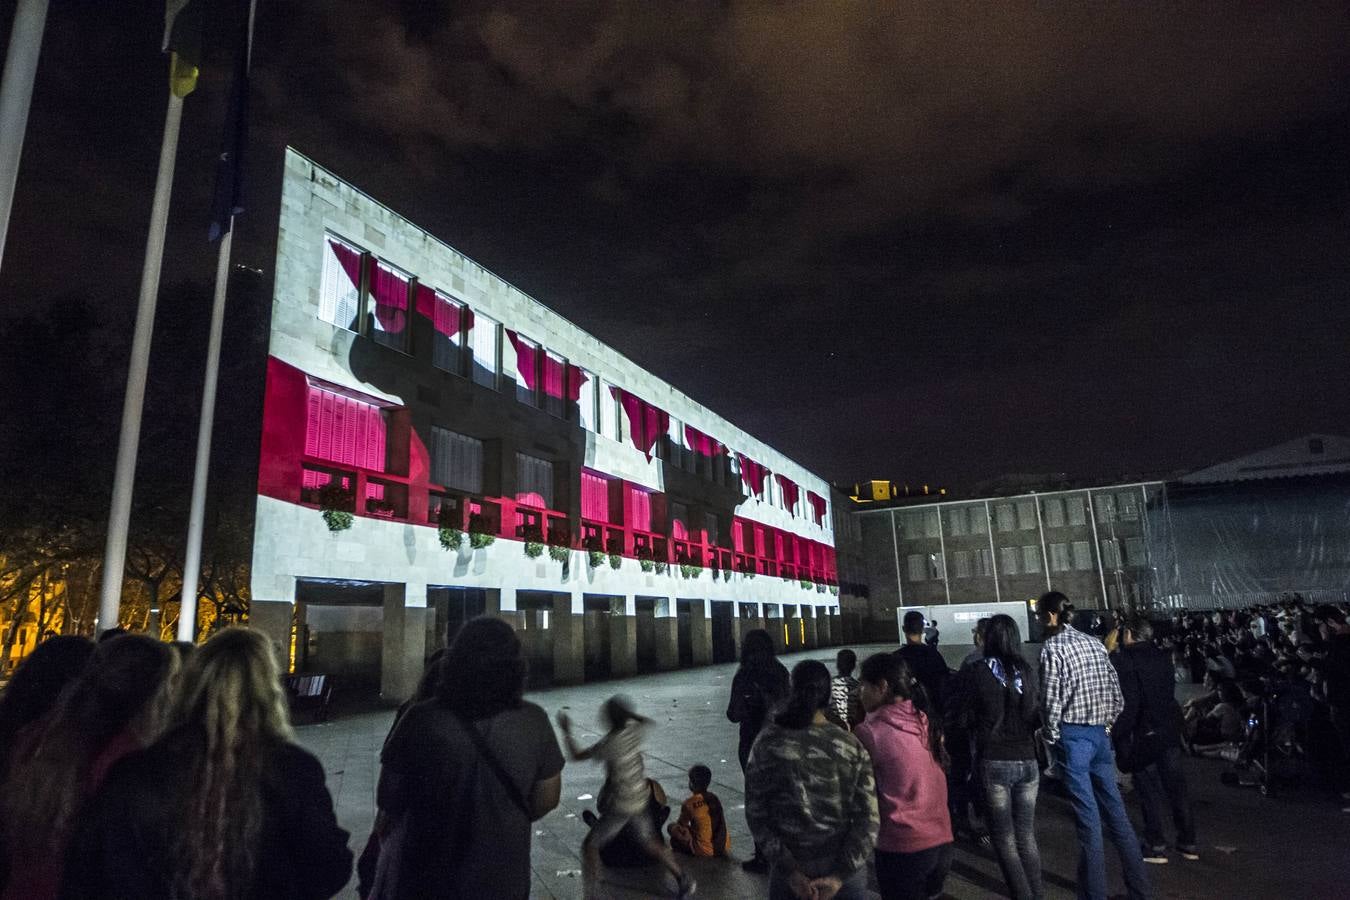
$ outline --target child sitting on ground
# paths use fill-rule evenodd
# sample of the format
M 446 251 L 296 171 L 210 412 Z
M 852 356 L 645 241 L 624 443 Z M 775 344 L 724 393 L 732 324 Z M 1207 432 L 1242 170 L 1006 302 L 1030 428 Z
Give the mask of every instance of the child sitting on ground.
M 646 776 L 641 747 L 643 733 L 650 720 L 636 713 L 627 698 L 615 695 L 602 706 L 602 717 L 609 732 L 590 748 L 582 749 L 571 735 L 571 719 L 561 710 L 557 718 L 570 754 L 574 760 L 597 759 L 606 765 L 606 781 L 602 792 L 607 802 L 602 806 L 600 818 L 583 841 L 583 889 L 587 898 L 593 897 L 597 889 L 601 850 L 627 829 L 631 829 L 634 838 L 652 859 L 660 861 L 675 879 L 679 898 L 687 898 L 695 892 L 694 880 L 682 870 L 671 852 L 660 839 L 646 811 L 651 792 Z
M 719 798 L 708 790 L 711 783 L 711 771 L 706 765 L 695 765 L 688 772 L 690 796 L 682 805 L 678 820 L 668 827 L 672 848 L 691 855 L 703 857 L 724 856 L 730 852 L 729 838 L 722 806 Z

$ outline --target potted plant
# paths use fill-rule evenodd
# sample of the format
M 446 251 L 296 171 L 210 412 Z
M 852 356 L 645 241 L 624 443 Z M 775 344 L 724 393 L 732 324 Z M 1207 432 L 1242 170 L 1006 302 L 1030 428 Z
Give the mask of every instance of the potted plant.
M 486 519 L 479 513 L 474 513 L 469 516 L 468 530 L 470 541 L 470 546 L 475 549 L 486 548 L 496 541 L 496 536 Z
M 322 516 L 330 532 L 337 533 L 351 528 L 354 521 L 355 496 L 353 491 L 344 489 L 338 481 L 332 480 L 320 490 L 320 507 Z
M 538 525 L 527 525 L 522 530 L 522 536 L 524 540 L 524 553 L 528 559 L 536 559 L 543 555 L 544 548 L 542 528 Z
M 622 562 L 622 554 L 623 546 L 621 537 L 611 537 L 606 544 L 606 548 L 608 555 L 608 561 L 611 568 L 615 570 L 620 569 Z
M 837 596 L 839 593 L 839 587 L 836 585 L 830 585 L 829 590 L 830 594 Z
M 799 583 L 802 588 L 809 590 L 812 585 L 812 581 L 806 577 L 802 577 L 799 579 Z
M 693 563 L 680 563 L 680 570 L 681 576 L 686 579 L 695 579 L 702 573 L 703 566 Z
M 441 546 L 448 551 L 457 551 L 463 546 L 464 533 L 459 527 L 459 522 L 456 509 L 448 502 L 443 502 L 438 509 L 437 521 L 438 527 L 438 535 Z
M 732 571 L 728 568 L 722 568 L 721 573 L 724 582 L 729 582 L 732 576 Z
M 652 572 L 655 566 L 652 549 L 646 545 L 637 547 L 635 552 L 641 571 L 648 573 Z
M 555 527 L 550 530 L 547 541 L 550 558 L 557 562 L 566 562 L 570 553 L 570 535 L 566 529 L 559 527 Z
M 668 570 L 668 562 L 662 559 L 653 560 L 656 574 L 665 574 Z
M 591 569 L 598 568 L 604 561 L 605 555 L 601 538 L 596 534 L 586 538 L 583 545 L 587 551 L 588 563 Z

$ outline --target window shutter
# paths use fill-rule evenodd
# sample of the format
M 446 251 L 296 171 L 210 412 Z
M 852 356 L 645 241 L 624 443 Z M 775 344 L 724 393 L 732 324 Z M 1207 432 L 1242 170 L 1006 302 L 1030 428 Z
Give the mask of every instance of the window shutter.
M 323 393 L 312 388 L 308 391 L 307 400 L 307 416 L 305 454 L 309 456 L 320 456 L 319 441 L 322 430 L 321 422 L 322 418 L 321 412 L 323 401 Z

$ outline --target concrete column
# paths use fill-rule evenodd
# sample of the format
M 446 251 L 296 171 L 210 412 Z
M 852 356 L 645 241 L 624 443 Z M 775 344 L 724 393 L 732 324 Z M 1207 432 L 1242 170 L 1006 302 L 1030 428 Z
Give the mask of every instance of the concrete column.
M 834 646 L 838 643 L 833 633 L 831 609 L 817 609 L 817 617 L 816 622 L 818 646 Z
M 764 620 L 764 627 L 768 632 L 773 642 L 776 652 L 780 654 L 786 651 L 785 634 L 784 630 L 783 609 L 781 605 L 770 604 L 765 607 Z
M 292 600 L 260 600 L 255 598 L 251 601 L 248 616 L 248 627 L 262 632 L 270 638 L 276 650 L 279 664 L 283 673 L 289 672 L 291 630 L 294 608 Z
M 400 703 L 412 696 L 425 667 L 427 615 L 425 585 L 385 584 L 383 591 L 383 633 L 381 679 L 381 696 L 386 702 Z
M 655 656 L 657 669 L 663 671 L 673 670 L 679 666 L 678 624 L 676 602 L 671 598 L 657 598 L 655 605 Z
M 691 622 L 690 623 L 692 658 L 693 665 L 707 665 L 712 663 L 712 629 L 710 600 L 691 600 L 690 609 Z
M 805 646 L 809 649 L 814 649 L 821 645 L 819 641 L 818 630 L 818 617 L 819 609 L 805 605 L 802 609 L 805 634 Z
M 584 682 L 584 600 L 581 592 L 555 594 L 550 626 L 553 640 L 553 684 L 578 684 Z
M 518 611 L 516 591 L 515 587 L 503 587 L 499 589 L 489 589 L 485 590 L 486 598 L 486 606 L 485 613 L 501 619 L 509 624 L 519 633 L 523 628 L 523 614 Z
M 637 637 L 636 596 L 612 598 L 611 602 L 609 622 L 610 635 L 610 673 L 612 677 L 627 677 L 637 673 Z

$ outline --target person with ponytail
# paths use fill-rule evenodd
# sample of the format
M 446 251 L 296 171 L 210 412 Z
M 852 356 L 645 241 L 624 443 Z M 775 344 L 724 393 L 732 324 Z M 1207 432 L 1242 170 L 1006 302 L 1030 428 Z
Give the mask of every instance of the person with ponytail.
M 274 645 L 259 631 L 230 627 L 218 633 L 191 656 L 174 728 L 148 749 L 125 759 L 113 769 L 84 816 L 67 854 L 62 900 L 318 900 L 334 896 L 346 883 L 353 867 L 347 832 L 338 827 L 320 761 L 294 743 Z
M 858 738 L 828 721 L 825 713 L 831 702 L 831 677 L 828 668 L 817 660 L 806 660 L 792 670 L 789 697 L 767 721 L 752 748 L 746 771 L 746 818 L 757 845 L 770 864 L 770 900 L 810 899 L 820 897 L 860 900 L 867 896 L 867 861 L 877 841 L 878 817 L 872 762 Z
M 877 878 L 882 900 L 923 900 L 940 896 L 951 863 L 953 838 L 944 768 L 948 763 L 943 743 L 941 717 L 935 714 L 930 698 L 905 661 L 896 654 L 882 653 L 867 658 L 861 669 L 861 698 L 868 717 L 854 732 L 869 752 L 875 772 L 877 800 L 881 822 L 875 855 Z
M 734 677 L 726 715 L 728 720 L 739 725 L 738 758 L 743 775 L 746 771 L 750 752 L 771 710 L 789 694 L 789 674 L 781 662 L 776 658 L 772 639 L 765 629 L 754 629 L 745 633 L 742 639 L 740 665 Z M 768 871 L 768 863 L 756 843 L 752 858 L 742 863 L 742 868 L 749 872 L 762 873 Z
M 1039 774 L 1034 735 L 1040 716 L 1039 689 L 1036 669 L 1023 658 L 1019 628 L 1010 615 L 993 615 L 985 630 L 982 659 L 969 669 L 969 689 L 962 717 L 975 737 L 977 767 L 984 789 L 993 844 L 1013 900 L 1039 900 L 1043 895 L 1040 857 L 1034 829 Z

